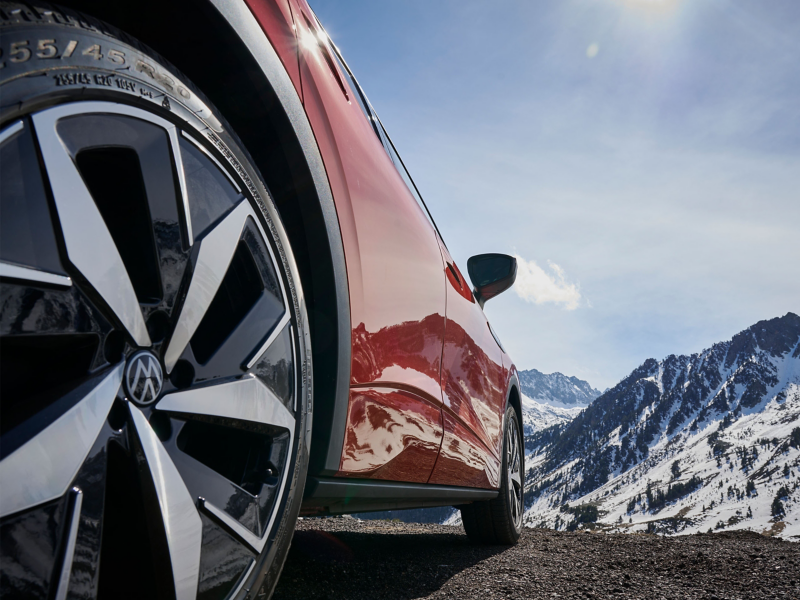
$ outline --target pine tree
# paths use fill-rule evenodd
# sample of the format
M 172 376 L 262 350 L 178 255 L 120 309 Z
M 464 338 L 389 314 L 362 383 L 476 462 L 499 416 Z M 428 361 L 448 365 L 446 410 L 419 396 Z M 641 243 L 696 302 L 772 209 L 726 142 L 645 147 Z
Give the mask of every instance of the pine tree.
M 791 431 L 789 443 L 792 447 L 799 448 L 800 446 L 800 427 L 796 427 Z
M 773 517 L 779 518 L 785 516 L 785 508 L 782 500 L 788 498 L 790 492 L 786 486 L 781 486 L 778 490 L 772 503 L 771 508 L 771 513 Z
M 776 496 L 773 501 L 771 507 L 771 513 L 773 517 L 779 518 L 785 516 L 785 508 L 781 500 Z

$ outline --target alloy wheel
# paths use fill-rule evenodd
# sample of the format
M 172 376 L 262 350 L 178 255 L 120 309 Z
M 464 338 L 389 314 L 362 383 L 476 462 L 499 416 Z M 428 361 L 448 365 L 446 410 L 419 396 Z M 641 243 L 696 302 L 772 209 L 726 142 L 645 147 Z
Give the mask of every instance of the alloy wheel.
M 514 416 L 509 420 L 506 435 L 506 444 L 507 486 L 512 520 L 516 529 L 520 529 L 523 510 L 522 464 L 521 455 L 521 448 L 518 423 Z
M 0 305 L 2 429 L 0 472 L 0 536 L 4 569 L 0 591 L 39 597 L 82 597 L 223 598 L 237 596 L 269 541 L 292 468 L 296 446 L 298 361 L 295 350 L 296 320 L 286 292 L 285 274 L 250 196 L 197 134 L 141 108 L 111 102 L 87 101 L 58 105 L 9 124 L 0 134 L 3 242 L 0 251 Z

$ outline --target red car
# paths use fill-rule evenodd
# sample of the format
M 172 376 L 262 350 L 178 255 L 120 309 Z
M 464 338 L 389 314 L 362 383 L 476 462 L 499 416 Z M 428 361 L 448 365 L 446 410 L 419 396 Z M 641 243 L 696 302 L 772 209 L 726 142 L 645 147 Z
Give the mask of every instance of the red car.
M 1 597 L 6 598 L 249 598 L 270 596 L 283 566 L 297 516 L 458 505 L 469 537 L 479 542 L 514 543 L 521 531 L 523 458 L 516 370 L 484 316 L 483 303 L 513 285 L 517 262 L 504 254 L 478 255 L 468 261 L 470 284 L 455 262 L 377 114 L 305 0 L 185 0 L 121 2 L 74 0 L 66 7 L 0 2 L 0 336 L 2 435 L 0 470 Z

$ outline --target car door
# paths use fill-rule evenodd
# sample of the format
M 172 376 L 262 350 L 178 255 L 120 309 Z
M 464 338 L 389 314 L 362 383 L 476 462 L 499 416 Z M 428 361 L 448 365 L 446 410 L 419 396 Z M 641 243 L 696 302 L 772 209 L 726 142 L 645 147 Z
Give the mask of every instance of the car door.
M 499 485 L 500 458 L 502 450 L 502 426 L 505 401 L 505 375 L 502 358 L 502 351 L 492 334 L 485 314 L 473 296 L 470 285 L 453 260 L 445 245 L 440 243 L 445 262 L 447 307 L 442 367 L 443 411 L 444 438 L 437 462 L 429 482 L 437 484 L 493 488 Z
M 445 297 L 443 263 L 434 228 L 382 144 L 364 98 L 304 0 L 291 0 L 299 43 L 298 49 L 304 104 L 314 130 L 331 134 L 319 137 L 318 142 L 336 204 L 345 253 L 351 310 L 352 358 L 349 403 L 339 475 L 417 482 L 427 482 L 435 463 L 442 438 L 440 371 L 445 319 Z

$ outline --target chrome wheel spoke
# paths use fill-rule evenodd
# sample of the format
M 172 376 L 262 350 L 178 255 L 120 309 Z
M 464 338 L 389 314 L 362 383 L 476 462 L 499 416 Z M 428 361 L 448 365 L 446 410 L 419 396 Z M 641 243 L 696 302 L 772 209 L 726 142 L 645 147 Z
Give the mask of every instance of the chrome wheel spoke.
M 129 403 L 130 414 L 149 467 L 158 498 L 169 550 L 175 588 L 176 600 L 193 599 L 196 595 L 200 569 L 200 561 L 202 538 L 202 523 L 193 500 L 173 462 L 142 412 Z
M 205 237 L 200 243 L 200 248 L 187 294 L 164 358 L 167 372 L 170 373 L 200 324 L 222 282 L 237 246 L 247 217 L 252 213 L 246 200 L 242 202 L 231 212 L 212 230 Z
M 256 535 L 238 521 L 210 502 L 204 499 L 202 502 L 202 508 L 212 515 L 226 526 L 237 538 L 248 546 L 257 553 L 261 551 L 266 540 Z
M 134 289 L 124 264 L 106 224 L 78 170 L 59 138 L 56 128 L 57 121 L 63 116 L 72 114 L 71 106 L 53 108 L 39 113 L 33 117 L 46 169 L 48 174 L 69 259 L 113 312 L 116 317 L 129 333 L 138 346 L 146 347 L 151 343 Z
M 258 349 L 250 360 L 246 363 L 246 367 L 249 369 L 253 367 L 276 340 L 283 331 L 285 327 L 290 321 L 290 313 L 287 311 L 275 326 L 272 331 L 262 345 Z
M 240 379 L 232 382 L 196 388 L 170 394 L 164 397 L 157 406 L 159 410 L 179 413 L 212 416 L 239 421 L 245 421 L 287 429 L 293 435 L 295 419 L 279 398 L 255 376 L 247 375 Z
M 73 488 L 70 494 L 70 498 L 71 512 L 68 527 L 67 539 L 62 560 L 62 566 L 57 589 L 55 596 L 55 600 L 66 600 L 72 568 L 83 498 L 81 489 Z
M 252 430 L 252 424 L 285 430 L 288 434 L 288 449 L 293 446 L 295 419 L 279 398 L 254 375 L 247 375 L 236 381 L 192 389 L 167 395 L 158 403 L 157 410 L 176 414 L 177 417 L 190 419 L 194 416 L 214 417 L 232 427 L 248 424 L 247 429 Z M 201 504 L 204 511 L 211 516 L 242 542 L 256 552 L 261 552 L 277 513 L 274 506 L 261 521 L 262 527 L 254 531 L 241 523 L 224 509 L 225 504 L 216 504 L 205 498 Z M 287 472 L 291 461 L 287 460 L 282 464 L 276 464 L 279 490 L 279 498 L 287 482 Z
M 0 518 L 56 498 L 64 494 L 86 458 L 102 428 L 119 389 L 122 378 L 123 365 L 114 368 L 79 402 L 36 436 L 0 462 Z
M 9 263 L 0 261 L 0 277 L 4 277 L 31 282 L 43 283 L 48 284 L 65 287 L 71 286 L 72 282 L 71 278 L 28 267 L 16 265 Z

